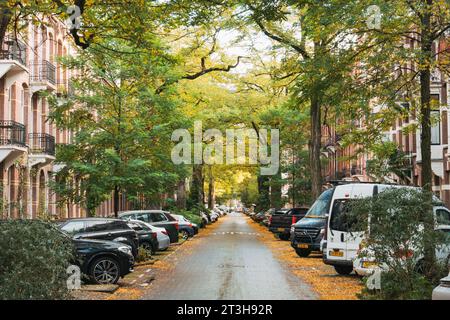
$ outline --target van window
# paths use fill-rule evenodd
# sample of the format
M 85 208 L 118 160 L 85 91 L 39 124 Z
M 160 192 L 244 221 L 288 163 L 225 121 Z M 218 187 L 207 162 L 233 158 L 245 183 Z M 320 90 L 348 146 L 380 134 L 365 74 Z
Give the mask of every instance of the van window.
M 308 211 L 305 217 L 325 217 L 326 214 L 328 214 L 332 198 L 334 191 L 334 189 L 329 189 L 322 193 L 312 206 Z
M 333 230 L 345 232 L 355 231 L 354 229 L 357 222 L 354 216 L 351 215 L 349 211 L 352 200 L 346 199 L 338 199 L 334 201 L 334 202 L 330 219 L 330 228 Z

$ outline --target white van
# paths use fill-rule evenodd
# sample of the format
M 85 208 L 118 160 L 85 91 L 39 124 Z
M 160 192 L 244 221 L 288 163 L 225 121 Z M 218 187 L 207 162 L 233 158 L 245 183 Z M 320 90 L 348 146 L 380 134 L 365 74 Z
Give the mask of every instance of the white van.
M 335 186 L 329 209 L 329 215 L 326 233 L 327 240 L 326 251 L 323 256 L 324 263 L 334 266 L 337 273 L 344 275 L 350 274 L 353 270 L 353 262 L 357 257 L 364 232 L 349 232 L 339 216 L 343 212 L 347 202 L 352 199 L 357 199 L 371 197 L 379 193 L 388 188 L 412 188 L 404 186 L 373 183 L 350 183 L 346 184 Z M 450 214 L 448 209 L 442 206 L 434 208 L 435 213 L 438 208 L 440 213 L 447 213 L 450 222 Z

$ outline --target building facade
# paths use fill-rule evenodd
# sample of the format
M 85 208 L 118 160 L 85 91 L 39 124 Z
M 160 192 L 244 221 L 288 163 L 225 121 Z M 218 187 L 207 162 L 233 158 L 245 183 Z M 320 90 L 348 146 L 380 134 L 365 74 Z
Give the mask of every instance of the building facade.
M 437 196 L 450 206 L 450 161 L 448 149 L 450 130 L 448 123 L 449 93 L 448 79 L 444 73 L 437 69 L 432 72 L 431 79 L 432 116 L 434 120 L 432 125 L 431 150 L 433 181 L 432 189 Z M 340 144 L 341 137 L 335 130 L 336 125 L 322 128 L 323 137 L 322 142 L 324 155 L 328 160 L 323 173 L 325 180 L 337 180 L 341 179 L 367 182 L 372 180 L 367 171 L 367 163 L 374 156 L 366 152 L 360 152 L 358 145 L 351 145 L 344 147 Z M 413 131 L 405 129 L 412 124 L 417 123 L 417 118 L 414 112 L 410 112 L 408 117 L 396 119 L 389 131 L 383 132 L 385 140 L 395 142 L 400 150 L 407 154 L 411 168 L 407 184 L 418 186 L 422 186 L 421 175 L 421 165 L 422 161 L 420 145 L 420 129 Z M 440 59 L 440 53 L 447 51 L 448 45 L 446 38 L 434 43 L 434 50 L 436 59 Z M 399 177 L 392 175 L 386 178 L 395 184 L 400 182 Z M 415 66 L 410 62 L 406 72 L 415 72 Z M 405 46 L 413 47 L 418 44 L 408 40 Z M 409 108 L 409 103 L 399 102 L 402 108 Z M 376 112 L 380 106 L 373 105 L 372 112 Z M 364 126 L 359 121 L 355 126 Z
M 40 216 L 79 217 L 83 215 L 83 210 L 75 204 L 68 204 L 63 207 L 56 206 L 57 196 L 49 189 L 49 182 L 54 179 L 61 165 L 55 164 L 55 150 L 57 144 L 70 143 L 72 136 L 70 131 L 59 130 L 48 120 L 49 104 L 43 93 L 61 95 L 70 93 L 71 88 L 70 84 L 71 72 L 60 65 L 58 58 L 76 53 L 67 35 L 67 31 L 63 23 L 53 18 L 44 18 L 41 25 L 28 24 L 18 35 L 7 35 L 0 49 L 0 174 L 3 209 L 3 215 L 12 218 L 35 218 Z

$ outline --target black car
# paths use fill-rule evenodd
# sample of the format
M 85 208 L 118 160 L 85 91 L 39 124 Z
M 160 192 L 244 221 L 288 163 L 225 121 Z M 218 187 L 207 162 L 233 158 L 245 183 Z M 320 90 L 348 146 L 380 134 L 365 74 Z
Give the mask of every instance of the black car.
M 307 213 L 304 218 L 299 221 L 292 226 L 291 235 L 290 237 L 292 246 L 300 257 L 307 257 L 312 251 L 320 251 L 320 244 L 322 239 L 326 239 L 326 229 L 328 216 L 327 214 L 331 204 L 331 201 L 334 189 L 329 189 L 323 193 L 314 203 Z
M 72 236 L 73 239 L 90 239 L 112 241 L 120 242 L 129 245 L 132 249 L 133 256 L 136 256 L 139 242 L 137 233 L 133 229 L 129 227 L 125 221 L 119 219 L 101 218 L 80 218 L 78 219 L 71 219 L 59 222 L 60 229 L 66 233 Z
M 129 211 L 121 213 L 119 217 L 124 220 L 140 220 L 156 227 L 165 228 L 168 233 L 171 243 L 175 243 L 178 242 L 178 223 L 175 218 L 171 217 L 169 213 L 161 210 L 140 210 L 138 211 Z
M 159 246 L 157 238 L 157 233 L 152 231 L 150 227 L 149 227 L 144 223 L 140 221 L 136 220 L 137 221 L 128 221 L 127 224 L 134 230 L 135 230 L 138 235 L 139 241 L 139 247 L 141 247 L 153 254 L 155 253 Z
M 91 281 L 98 284 L 114 284 L 122 277 L 133 271 L 134 262 L 134 258 L 132 254 L 131 247 L 122 243 L 110 241 L 72 239 L 76 254 L 74 263 L 80 267 L 82 273 L 88 276 Z

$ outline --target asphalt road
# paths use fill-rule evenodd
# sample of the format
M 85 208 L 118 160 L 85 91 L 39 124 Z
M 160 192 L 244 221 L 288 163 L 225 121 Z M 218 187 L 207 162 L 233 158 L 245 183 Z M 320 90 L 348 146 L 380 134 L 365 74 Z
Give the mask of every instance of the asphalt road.
M 196 244 L 190 253 L 176 252 L 166 261 L 175 265 L 169 270 L 160 272 L 150 287 L 144 299 L 186 300 L 201 299 L 209 300 L 244 299 L 275 300 L 298 299 L 315 299 L 316 295 L 311 291 L 310 287 L 288 272 L 282 264 L 274 258 L 270 249 L 258 240 L 258 235 L 251 227 L 246 217 L 241 214 L 231 214 L 219 221 L 220 225 L 211 233 Z

